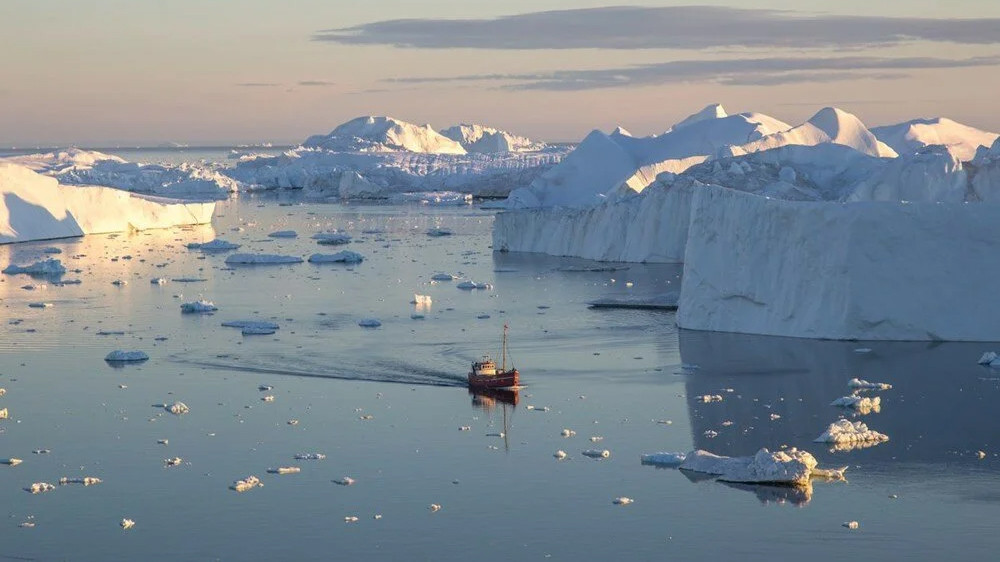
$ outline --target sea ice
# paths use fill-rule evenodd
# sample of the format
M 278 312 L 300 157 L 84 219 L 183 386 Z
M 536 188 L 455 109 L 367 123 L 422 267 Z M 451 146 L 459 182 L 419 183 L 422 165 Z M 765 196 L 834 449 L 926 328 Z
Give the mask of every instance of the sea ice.
M 279 325 L 273 322 L 257 320 L 236 320 L 232 321 L 226 321 L 221 324 L 224 327 L 231 327 L 244 329 L 248 328 L 257 329 L 268 329 L 275 330 L 279 329 Z
M 424 306 L 428 306 L 432 304 L 432 299 L 430 295 L 426 295 L 414 294 L 414 298 L 412 304 L 420 305 Z
M 167 410 L 167 411 L 175 415 L 180 415 L 184 414 L 189 413 L 190 410 L 188 406 L 182 402 L 177 401 L 172 404 L 163 407 Z
M 658 452 L 641 455 L 641 463 L 645 464 L 661 466 L 676 467 L 682 464 L 687 457 L 687 453 L 673 452 Z
M 298 236 L 296 232 L 292 230 L 283 230 L 281 231 L 277 231 L 269 233 L 268 236 L 274 238 L 295 238 Z
M 262 487 L 263 485 L 258 477 L 251 475 L 244 479 L 235 481 L 229 488 L 241 493 L 252 489 L 256 487 Z
M 347 250 L 343 250 L 334 254 L 313 254 L 307 259 L 311 263 L 337 263 L 356 264 L 361 263 L 365 258 L 359 253 Z
M 293 256 L 269 254 L 231 254 L 224 262 L 229 265 L 267 265 L 290 264 L 302 263 L 303 259 L 297 256 Z
M 124 517 L 120 523 L 120 525 L 124 531 L 130 529 L 135 526 L 135 521 L 131 519 L 125 518 Z
M 247 326 L 243 327 L 241 332 L 243 336 L 250 335 L 271 335 L 275 333 L 277 329 L 266 326 Z
M 479 283 L 469 280 L 460 283 L 456 285 L 456 288 L 463 290 L 491 290 L 493 287 L 493 285 L 486 283 Z
M 852 388 L 861 389 L 884 390 L 892 389 L 892 385 L 890 384 L 879 382 L 871 382 L 858 378 L 854 378 L 848 381 L 848 386 Z
M 99 484 L 103 482 L 100 478 L 92 477 L 72 478 L 66 477 L 62 477 L 59 481 L 60 485 L 76 484 L 80 484 L 84 486 L 89 486 Z
M 149 360 L 149 356 L 144 352 L 136 350 L 131 351 L 115 350 L 110 353 L 105 357 L 105 361 L 110 362 L 137 362 Z
M 25 490 L 33 494 L 39 494 L 52 491 L 56 489 L 56 486 L 48 483 L 42 482 L 37 482 L 32 484 Z
M 24 460 L 17 458 L 9 458 L 0 460 L 0 464 L 4 464 L 12 467 L 21 464 Z
M 628 505 L 634 502 L 634 500 L 630 498 L 626 497 L 622 497 L 614 498 L 613 503 L 617 505 Z
M 66 269 L 59 259 L 49 258 L 44 260 L 24 266 L 19 266 L 11 264 L 1 272 L 9 275 L 16 274 L 41 275 L 60 275 L 66 273 Z
M 172 457 L 174 458 L 170 458 L 163 460 L 167 467 L 168 466 L 176 466 L 180 465 L 183 461 L 180 457 Z
M 218 309 L 213 302 L 201 300 L 193 302 L 184 303 L 180 306 L 182 313 L 208 313 L 217 311 Z
M 855 395 L 850 395 L 839 398 L 830 403 L 831 406 L 852 408 L 863 414 L 873 412 L 879 412 L 881 408 L 881 397 L 866 397 Z
M 449 236 L 452 235 L 452 231 L 450 229 L 442 228 L 431 228 L 426 233 L 428 236 L 435 237 Z
M 163 285 L 167 283 L 169 281 L 165 278 L 159 277 L 157 277 L 150 280 L 150 283 L 156 285 Z
M 52 303 L 48 302 L 30 302 L 32 303 L 28 303 L 28 306 L 32 308 L 50 308 L 54 306 Z
M 744 483 L 807 485 L 817 469 L 817 461 L 810 453 L 792 448 L 786 450 L 771 452 L 763 447 L 753 457 L 730 457 L 720 456 L 701 450 L 690 452 L 679 466 L 679 469 L 717 475 L 721 481 Z
M 389 196 L 389 202 L 395 204 L 414 203 L 418 203 L 431 206 L 446 206 L 467 205 L 473 202 L 473 194 L 444 191 L 440 192 L 412 192 L 396 193 Z
M 558 460 L 563 460 L 567 457 L 567 453 L 566 452 L 561 450 L 557 450 L 554 454 L 553 456 Z
M 589 457 L 599 459 L 604 459 L 609 458 L 611 454 L 609 450 L 603 450 L 589 449 L 582 451 L 582 454 Z
M 271 469 L 267 469 L 269 473 L 282 475 L 298 473 L 302 471 L 300 467 L 287 466 L 289 467 L 280 467 Z
M 215 239 L 211 241 L 203 243 L 190 243 L 185 246 L 189 249 L 193 249 L 200 250 L 204 252 L 217 252 L 233 250 L 240 248 L 242 245 L 233 243 L 220 239 Z
M 7 408 L 2 408 L 4 409 L 0 409 L 0 419 L 9 419 L 9 412 Z
M 334 480 L 334 483 L 344 486 L 349 486 L 354 484 L 355 480 L 349 476 L 345 476 L 338 480 Z
M 326 454 L 316 453 L 300 453 L 293 456 L 297 460 L 322 460 L 326 458 Z
M 853 422 L 845 419 L 842 419 L 830 424 L 826 431 L 813 441 L 818 442 L 837 444 L 850 444 L 862 442 L 878 443 L 888 441 L 889 437 L 886 435 L 869 429 L 865 423 L 859 421 Z
M 323 233 L 313 234 L 312 239 L 316 240 L 319 245 L 342 245 L 350 243 L 352 241 L 352 237 L 348 234 L 336 232 L 327 232 Z
M 374 328 L 379 327 L 382 325 L 380 321 L 374 318 L 364 318 L 357 322 L 358 326 L 366 328 Z
M 443 273 L 436 273 L 430 278 L 434 281 L 453 281 L 458 279 L 459 277 L 455 275 L 451 274 Z

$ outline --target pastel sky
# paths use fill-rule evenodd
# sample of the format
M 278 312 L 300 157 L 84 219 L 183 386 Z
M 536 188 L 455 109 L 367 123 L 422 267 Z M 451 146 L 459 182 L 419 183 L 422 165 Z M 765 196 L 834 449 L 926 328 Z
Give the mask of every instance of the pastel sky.
M 578 140 L 594 127 L 609 130 L 620 123 L 635 134 L 657 133 L 708 103 L 721 102 L 730 112 L 757 111 L 797 124 L 825 105 L 835 105 L 858 115 L 871 126 L 930 116 L 946 116 L 986 130 L 1000 131 L 996 100 L 1000 87 L 1000 2 L 981 0 L 843 0 L 835 3 L 780 0 L 709 2 L 632 0 L 627 6 L 601 0 L 5 0 L 0 3 L 0 146 L 105 146 L 149 144 L 171 141 L 200 145 L 263 141 L 295 143 L 361 114 L 387 115 L 440 128 L 460 122 L 481 122 L 544 140 Z

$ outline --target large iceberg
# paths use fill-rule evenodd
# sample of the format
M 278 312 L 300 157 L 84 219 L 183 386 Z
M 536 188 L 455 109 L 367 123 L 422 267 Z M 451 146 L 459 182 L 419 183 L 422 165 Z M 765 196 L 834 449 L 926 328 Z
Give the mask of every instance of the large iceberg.
M 854 115 L 838 108 L 826 107 L 819 111 L 803 124 L 741 145 L 727 147 L 719 153 L 729 156 L 761 151 L 788 145 L 803 145 L 807 146 L 830 143 L 848 146 L 871 156 L 892 158 L 899 154 L 880 140 Z
M 528 138 L 515 135 L 509 132 L 478 124 L 461 124 L 442 130 L 441 134 L 461 144 L 466 151 L 471 153 L 522 152 L 538 151 L 547 148 L 544 143 L 534 141 Z
M 65 150 L 5 158 L 0 160 L 25 166 L 37 172 L 57 178 L 61 184 L 106 186 L 133 192 L 187 199 L 224 199 L 239 189 L 239 183 L 216 168 L 209 165 L 184 163 L 177 165 L 143 164 L 128 162 L 119 157 L 98 152 L 71 148 Z
M 465 150 L 460 143 L 437 132 L 429 125 L 416 125 L 385 116 L 362 116 L 342 124 L 326 135 L 315 135 L 309 138 L 303 143 L 303 147 L 348 152 L 385 152 L 404 151 L 420 153 L 449 154 L 466 154 Z
M 989 147 L 999 136 L 995 133 L 987 132 L 959 123 L 947 118 L 938 117 L 916 119 L 897 124 L 871 128 L 871 132 L 879 139 L 901 155 L 914 153 L 928 145 L 942 145 L 959 160 L 965 162 L 972 160 L 980 146 Z
M 210 223 L 215 207 L 215 202 L 190 202 L 139 195 L 107 187 L 62 185 L 54 178 L 41 175 L 23 166 L 0 162 L 0 244 L 7 243 L 81 236 L 85 234 L 104 233 Z

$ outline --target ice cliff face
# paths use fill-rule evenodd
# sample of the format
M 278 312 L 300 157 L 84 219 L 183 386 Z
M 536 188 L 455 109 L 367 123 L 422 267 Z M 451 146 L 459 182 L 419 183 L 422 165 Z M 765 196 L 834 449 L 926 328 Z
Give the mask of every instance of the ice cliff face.
M 1000 265 L 990 257 L 1000 236 L 1000 205 L 988 203 L 975 204 L 865 202 L 838 204 L 771 199 L 713 185 L 695 191 L 692 200 L 678 326 L 691 329 L 830 339 L 1000 341 L 1000 326 L 991 320 L 1000 310 L 1000 303 L 992 297 L 992 281 L 1000 272 Z
M 872 128 L 871 132 L 880 140 L 902 155 L 914 153 L 929 145 L 942 145 L 960 161 L 967 162 L 973 159 L 979 146 L 989 146 L 998 138 L 997 134 L 983 131 L 948 119 L 940 118 L 916 119 L 898 124 Z
M 0 243 L 6 243 L 80 236 L 86 234 L 162 228 L 183 225 L 211 223 L 215 202 L 202 203 L 141 196 L 117 189 L 95 186 L 69 186 L 60 184 L 56 179 L 41 175 L 23 166 L 0 162 Z
M 441 134 L 461 144 L 466 151 L 472 153 L 495 153 L 539 151 L 546 148 L 545 144 L 504 131 L 478 124 L 461 124 L 442 130 Z
M 444 154 L 465 154 L 466 150 L 457 142 L 440 134 L 429 125 L 418 125 L 383 116 L 364 116 L 349 121 L 337 127 L 327 135 L 317 135 L 310 137 L 303 143 L 304 147 L 322 149 L 341 152 L 384 152 L 405 151 L 419 153 Z

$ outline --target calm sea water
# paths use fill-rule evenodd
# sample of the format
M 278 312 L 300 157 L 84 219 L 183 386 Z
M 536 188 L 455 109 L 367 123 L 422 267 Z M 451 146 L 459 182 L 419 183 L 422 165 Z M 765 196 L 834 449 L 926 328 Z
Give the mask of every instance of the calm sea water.
M 1000 375 L 975 364 L 985 345 L 828 342 L 677 331 L 672 312 L 589 310 L 586 301 L 610 295 L 660 294 L 679 285 L 679 266 L 632 265 L 620 271 L 565 271 L 590 262 L 530 255 L 493 254 L 489 246 L 492 215 L 472 209 L 312 204 L 271 197 L 243 197 L 221 203 L 213 226 L 0 247 L 0 264 L 31 262 L 53 245 L 79 284 L 61 286 L 23 276 L 0 276 L 0 386 L 12 419 L 0 421 L 0 456 L 25 459 L 19 467 L 0 467 L 0 556 L 15 559 L 347 560 L 852 559 L 988 559 L 1000 546 L 993 529 L 1000 516 L 995 405 L 1000 397 Z M 784 446 L 807 448 L 826 466 L 848 465 L 848 483 L 816 484 L 812 491 L 729 485 L 640 464 L 641 453 L 702 448 L 731 456 Z M 883 410 L 860 418 L 892 440 L 864 450 L 833 452 L 811 441 L 844 412 L 827 404 L 848 392 L 846 381 L 855 376 L 894 384 L 882 395 Z M 361 265 L 225 267 L 225 257 L 186 250 L 185 243 L 223 237 L 250 251 L 302 255 L 339 250 L 315 245 L 309 235 L 336 227 L 356 236 L 350 248 L 367 256 Z M 526 385 L 514 406 L 473 396 L 461 385 L 470 360 L 496 350 L 503 323 L 510 324 L 511 353 Z M 223 320 L 270 319 L 282 326 L 275 336 L 243 336 Z M 101 477 L 99 486 L 69 485 L 35 496 L 22 488 L 62 477 Z M 493 290 L 464 292 L 448 282 L 430 284 L 434 272 L 448 272 L 495 285 Z M 113 349 L 142 349 L 151 360 L 115 369 L 102 360 Z M 200 298 L 211 300 L 221 309 L 213 315 L 181 315 L 179 305 Z M 254 474 L 265 486 L 241 494 L 228 489 L 234 480 Z M 434 298 L 423 320 L 411 319 L 414 292 Z M 186 402 L 191 413 L 175 417 L 154 404 Z M 591 447 L 611 450 L 610 458 L 596 461 L 580 454 Z M 455 235 L 433 239 L 423 233 L 434 226 L 451 228 Z M 278 466 L 300 466 L 302 473 L 280 476 L 266 473 Z M 271 239 L 268 232 L 296 229 L 298 239 Z M 358 319 L 380 318 L 378 329 L 359 328 Z M 723 394 L 720 403 L 698 403 L 694 396 Z M 324 453 L 326 460 L 295 461 L 304 452 Z M 629 507 L 611 504 L 618 495 L 636 499 Z M 118 526 L 124 516 L 137 522 L 128 532 Z M 165 467 L 164 458 L 182 457 L 181 466 Z M 333 483 L 346 475 L 357 481 L 348 487 Z M 563 462 L 552 458 L 557 449 L 570 454 Z M 53 303 L 49 309 L 27 307 L 37 301 Z M 857 519 L 857 531 L 840 526 Z

